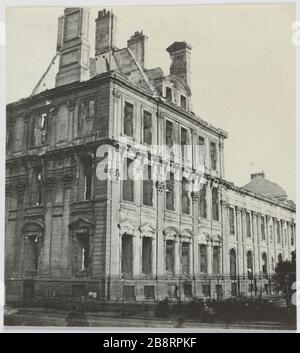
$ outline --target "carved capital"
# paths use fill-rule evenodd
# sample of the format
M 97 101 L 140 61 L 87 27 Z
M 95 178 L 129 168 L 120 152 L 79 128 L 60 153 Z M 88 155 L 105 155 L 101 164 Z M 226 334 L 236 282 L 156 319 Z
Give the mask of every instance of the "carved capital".
M 69 100 L 67 104 L 67 106 L 69 110 L 70 111 L 74 110 L 76 106 L 76 100 Z
M 161 181 L 157 181 L 156 183 L 156 187 L 159 192 L 164 192 L 164 191 L 166 187 L 166 183 Z
M 119 90 L 113 89 L 112 94 L 114 97 L 118 99 L 121 98 L 121 94 L 120 94 Z
M 197 202 L 200 198 L 200 192 L 194 192 L 194 190 L 191 194 L 191 197 L 194 202 Z

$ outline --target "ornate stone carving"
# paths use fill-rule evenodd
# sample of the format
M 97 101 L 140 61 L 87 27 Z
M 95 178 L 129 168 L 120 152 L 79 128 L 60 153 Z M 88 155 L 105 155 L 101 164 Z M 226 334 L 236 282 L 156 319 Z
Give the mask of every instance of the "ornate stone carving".
M 159 193 L 160 192 L 164 192 L 165 188 L 166 188 L 166 184 L 165 182 L 157 181 L 156 183 L 156 187 Z
M 200 198 L 200 192 L 194 192 L 194 190 L 191 194 L 191 197 L 194 202 L 197 202 Z

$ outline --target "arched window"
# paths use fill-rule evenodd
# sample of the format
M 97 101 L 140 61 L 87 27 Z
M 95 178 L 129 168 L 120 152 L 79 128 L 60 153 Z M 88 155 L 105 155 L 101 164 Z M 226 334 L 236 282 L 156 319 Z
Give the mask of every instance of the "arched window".
M 231 279 L 235 279 L 236 277 L 236 253 L 234 249 L 231 249 L 230 252 L 230 275 Z
M 247 273 L 248 279 L 252 279 L 253 277 L 253 256 L 251 251 L 249 250 L 247 253 Z
M 264 276 L 267 276 L 268 270 L 267 260 L 267 256 L 266 253 L 263 253 L 262 256 L 262 260 L 263 262 L 262 267 L 262 271 Z

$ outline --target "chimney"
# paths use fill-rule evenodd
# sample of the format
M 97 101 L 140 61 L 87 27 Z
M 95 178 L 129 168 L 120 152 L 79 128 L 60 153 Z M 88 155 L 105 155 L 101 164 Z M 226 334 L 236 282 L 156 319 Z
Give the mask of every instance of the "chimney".
M 147 49 L 148 37 L 143 34 L 143 31 L 140 32 L 136 31 L 130 38 L 127 42 L 127 46 L 132 52 L 135 58 L 143 68 L 146 66 L 146 59 Z
M 184 41 L 182 42 L 175 42 L 166 49 L 170 55 L 171 61 L 170 71 L 170 75 L 177 77 L 185 81 L 190 88 L 190 55 L 192 47 Z
M 265 178 L 265 174 L 262 170 L 262 172 L 254 173 L 251 174 L 251 180 L 257 177 L 264 179 Z
M 98 12 L 98 17 L 96 20 L 96 27 L 95 50 L 95 54 L 96 56 L 101 54 L 106 53 L 116 48 L 116 39 L 117 17 L 110 11 L 105 9 Z
M 60 51 L 62 49 L 63 45 L 64 27 L 64 16 L 60 16 L 58 19 L 58 23 L 57 40 L 57 51 Z
M 88 35 L 89 33 L 89 9 L 85 8 L 66 8 L 64 11 L 64 16 L 59 18 L 58 25 L 57 50 L 60 51 L 60 55 L 59 70 L 56 76 L 56 87 L 74 82 L 81 81 L 89 79 L 89 56 L 90 48 Z

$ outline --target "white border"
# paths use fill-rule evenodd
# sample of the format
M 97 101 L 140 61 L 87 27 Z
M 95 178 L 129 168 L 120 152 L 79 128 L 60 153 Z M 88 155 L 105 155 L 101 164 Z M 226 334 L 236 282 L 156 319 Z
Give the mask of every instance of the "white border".
M 212 329 L 152 329 L 154 330 L 135 328 L 126 329 L 120 328 L 81 328 L 79 329 L 59 327 L 52 328 L 34 327 L 28 328 L 24 327 L 8 328 L 3 326 L 4 280 L 4 218 L 5 202 L 4 198 L 5 194 L 5 109 L 6 101 L 5 92 L 6 88 L 5 77 L 5 13 L 6 7 L 27 6 L 59 6 L 63 7 L 72 6 L 95 6 L 99 7 L 112 6 L 126 6 L 133 5 L 137 6 L 154 5 L 173 5 L 171 6 L 179 5 L 183 6 L 207 4 L 212 5 L 223 4 L 279 4 L 296 3 L 296 20 L 300 22 L 300 6 L 298 1 L 278 0 L 269 0 L 259 1 L 251 0 L 219 1 L 213 0 L 209 1 L 193 0 L 186 2 L 183 0 L 138 0 L 134 1 L 122 0 L 117 0 L 101 2 L 96 0 L 74 0 L 70 1 L 56 0 L 49 1 L 45 0 L 2 0 L 0 6 L 0 62 L 1 72 L 0 77 L 4 79 L 0 81 L 0 154 L 1 158 L 0 173 L 1 190 L 0 199 L 0 277 L 0 332 L 78 332 L 143 332 L 147 333 L 156 332 L 199 332 L 204 333 L 219 332 L 256 332 L 260 333 L 267 332 L 288 332 L 284 331 L 246 330 Z M 300 126 L 299 122 L 300 110 L 300 70 L 299 66 L 300 60 L 300 44 L 297 47 L 297 91 L 296 126 L 296 138 L 297 151 L 300 151 Z M 297 189 L 296 200 L 298 206 L 300 203 L 300 193 L 298 189 L 300 182 L 300 164 L 297 153 Z M 300 332 L 300 309 L 298 304 L 297 310 L 298 324 L 298 332 Z M 298 258 L 300 253 L 299 239 L 296 243 Z M 300 216 L 298 212 L 296 219 L 296 224 L 300 225 Z M 300 261 L 297 261 L 297 276 L 300 272 Z M 299 237 L 298 226 L 296 236 Z M 20 57 L 20 65 L 22 65 L 22 61 Z

